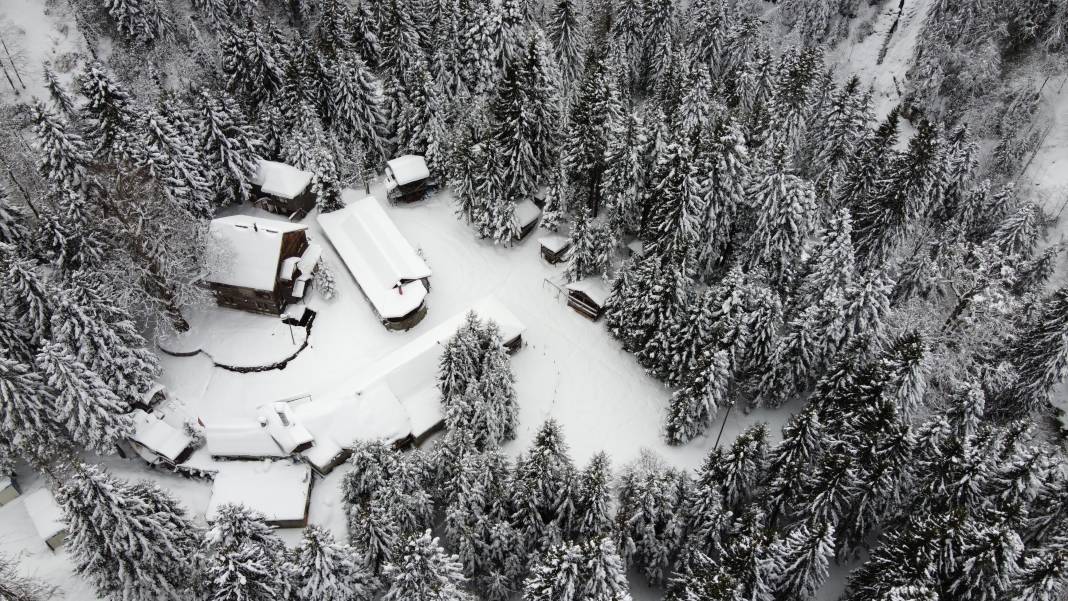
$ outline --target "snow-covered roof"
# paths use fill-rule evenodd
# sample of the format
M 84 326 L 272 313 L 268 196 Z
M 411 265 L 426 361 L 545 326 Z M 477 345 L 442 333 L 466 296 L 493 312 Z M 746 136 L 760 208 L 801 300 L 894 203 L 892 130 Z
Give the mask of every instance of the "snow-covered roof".
M 279 272 L 279 278 L 283 281 L 292 281 L 298 264 L 300 260 L 300 257 L 295 256 L 293 257 L 288 257 L 282 261 Z
M 43 488 L 22 497 L 25 508 L 38 534 L 42 540 L 47 540 L 66 529 L 65 520 L 63 513 L 50 490 Z
M 0 492 L 7 489 L 13 487 L 13 482 L 10 477 L 2 476 L 4 477 L 0 477 Z
M 431 271 L 396 227 L 374 197 L 368 196 L 359 201 L 351 202 L 343 209 L 317 216 L 320 225 L 355 279 L 380 316 L 385 319 L 401 318 L 420 307 L 427 293 L 426 287 L 419 280 L 430 276 Z M 357 194 L 351 190 L 346 190 L 341 194 Z
M 569 242 L 568 238 L 557 234 L 553 234 L 537 239 L 540 245 L 552 253 L 557 253 L 568 246 Z
M 315 439 L 314 448 L 304 451 L 304 455 L 319 455 L 326 450 L 331 457 L 336 454 L 335 448 L 351 448 L 357 441 L 381 441 L 389 443 L 406 438 L 411 432 L 410 422 L 404 408 L 385 382 L 379 382 L 356 393 L 332 398 L 294 403 L 292 407 L 295 418 L 309 430 Z
M 214 478 L 211 497 L 206 512 L 206 519 L 210 522 L 217 518 L 218 509 L 225 504 L 238 504 L 263 513 L 269 522 L 300 521 L 305 518 L 310 489 L 311 473 L 308 464 L 285 461 L 264 461 L 260 462 L 229 462 L 221 464 L 218 472 Z
M 626 246 L 633 254 L 638 256 L 642 256 L 644 252 L 644 245 L 641 240 L 636 238 L 627 243 Z
M 537 220 L 541 214 L 541 209 L 529 199 L 525 199 L 515 204 L 515 216 L 520 228 L 524 228 Z
M 218 457 L 247 458 L 278 457 L 284 457 L 289 454 L 282 450 L 274 439 L 266 426 L 262 425 L 256 419 L 252 421 L 218 425 L 208 425 L 205 429 L 206 447 L 211 456 Z
M 297 448 L 313 441 L 312 435 L 303 425 L 298 422 L 288 404 L 283 402 L 278 402 L 261 407 L 261 416 L 268 421 L 267 430 L 278 445 L 284 452 L 291 453 Z
M 212 220 L 210 227 L 209 253 L 228 258 L 228 261 L 216 261 L 219 265 L 205 278 L 208 282 L 273 292 L 279 271 L 279 261 L 283 235 L 289 232 L 306 230 L 307 226 L 285 221 L 255 218 L 243 215 L 236 215 Z
M 264 193 L 286 199 L 291 199 L 301 194 L 309 185 L 313 176 L 311 172 L 301 170 L 287 164 L 259 159 L 257 171 L 250 182 L 254 185 L 259 186 Z
M 436 380 L 416 391 L 401 398 L 401 403 L 408 415 L 412 435 L 417 438 L 422 436 L 440 424 L 444 419 L 444 414 L 441 402 L 441 393 Z
M 139 408 L 130 413 L 134 430 L 131 439 L 170 461 L 174 461 L 192 442 L 191 436 Z
M 303 275 L 310 275 L 318 263 L 322 255 L 323 247 L 316 243 L 310 243 L 299 259 L 298 267 Z
M 602 278 L 598 276 L 594 276 L 576 282 L 570 283 L 565 286 L 567 290 L 582 292 L 594 302 L 603 307 L 610 295 L 610 290 Z
M 391 175 L 386 181 L 387 189 L 391 190 L 398 185 L 402 186 L 420 180 L 429 178 L 429 170 L 423 157 L 416 155 L 403 155 L 403 156 L 387 161 L 387 167 Z

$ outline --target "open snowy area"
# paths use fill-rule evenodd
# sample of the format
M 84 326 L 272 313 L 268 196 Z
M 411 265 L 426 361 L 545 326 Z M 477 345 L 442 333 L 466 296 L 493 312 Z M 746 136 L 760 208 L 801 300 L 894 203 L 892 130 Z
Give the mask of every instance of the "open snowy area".
M 1068 596 L 1068 215 L 1068 4 L 1038 0 L 233 0 L 0 0 L 0 357 L 0 601 L 1064 601 Z

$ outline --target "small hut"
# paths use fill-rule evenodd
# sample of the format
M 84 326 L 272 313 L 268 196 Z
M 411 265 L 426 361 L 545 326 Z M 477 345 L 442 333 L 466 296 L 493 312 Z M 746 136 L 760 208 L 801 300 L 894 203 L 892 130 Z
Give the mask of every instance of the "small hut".
M 306 234 L 307 226 L 285 221 L 259 219 L 242 215 L 214 219 L 210 225 L 209 251 L 215 264 L 205 279 L 220 306 L 269 315 L 280 315 L 291 300 L 298 280 L 304 275 L 310 276 L 312 266 L 306 274 L 299 267 L 310 247 Z
M 312 173 L 283 163 L 263 160 L 259 160 L 257 170 L 250 182 L 256 206 L 273 213 L 285 215 L 291 218 L 305 216 L 315 205 L 315 195 L 311 189 Z
M 516 202 L 514 215 L 520 229 L 517 240 L 521 240 L 530 234 L 536 227 L 542 212 L 540 208 L 530 199 L 526 199 L 517 203 Z
M 29 494 L 24 497 L 23 503 L 33 525 L 39 536 L 51 550 L 56 551 L 64 542 L 67 532 L 63 513 L 49 489 L 42 488 Z
M 570 241 L 567 237 L 556 234 L 538 238 L 542 257 L 550 264 L 556 264 L 562 261 L 566 256 L 570 248 Z
M 385 181 L 388 199 L 392 202 L 414 202 L 422 199 L 425 195 L 430 175 L 429 170 L 423 157 L 416 155 L 404 155 L 386 162 Z
M 628 257 L 632 257 L 639 258 L 644 256 L 644 244 L 640 239 L 636 238 L 626 243 L 626 253 Z
M 6 476 L 0 475 L 0 507 L 1 507 L 9 503 L 15 499 L 20 495 L 20 491 L 16 482 L 14 476 Z
M 193 450 L 193 441 L 190 435 L 155 416 L 140 409 L 136 409 L 130 413 L 133 423 L 133 432 L 129 439 L 134 450 L 151 465 L 162 465 L 173 468 L 187 460 Z
M 568 306 L 583 316 L 595 321 L 600 318 L 604 311 L 610 292 L 609 288 L 601 277 L 595 276 L 565 285 L 568 296 Z

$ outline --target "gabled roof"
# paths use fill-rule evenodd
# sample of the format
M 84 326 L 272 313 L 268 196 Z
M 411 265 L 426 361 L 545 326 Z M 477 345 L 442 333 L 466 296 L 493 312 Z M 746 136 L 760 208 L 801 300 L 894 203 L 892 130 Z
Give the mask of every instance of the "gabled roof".
M 324 232 L 379 315 L 385 319 L 400 318 L 419 308 L 428 292 L 420 280 L 431 275 L 430 269 L 400 232 L 374 197 L 369 196 L 350 203 L 343 209 L 317 216 Z M 342 197 L 357 194 L 351 190 L 345 190 Z
M 286 199 L 292 199 L 304 192 L 310 184 L 313 174 L 286 164 L 260 159 L 258 163 L 257 171 L 251 180 L 252 184 L 260 187 L 261 191 L 270 195 Z
M 49 489 L 42 488 L 23 497 L 24 506 L 38 534 L 42 540 L 47 540 L 66 529 L 64 514 Z
M 167 423 L 142 410 L 138 409 L 131 412 L 134 429 L 131 439 L 170 461 L 174 461 L 183 451 L 191 445 L 192 441 L 190 436 Z
M 209 231 L 209 256 L 214 264 L 212 271 L 204 278 L 209 282 L 270 292 L 274 290 L 279 269 L 279 260 L 283 235 L 289 232 L 306 230 L 307 226 L 286 221 L 255 218 L 243 215 L 236 215 L 212 220 Z
M 524 228 L 537 220 L 541 214 L 541 209 L 529 199 L 524 200 L 516 203 L 514 214 L 520 228 Z
M 254 420 L 229 424 L 209 425 L 205 428 L 206 447 L 210 456 L 217 457 L 248 458 L 283 457 L 290 455 L 281 449 L 266 427 Z
M 424 159 L 424 157 L 416 155 L 404 155 L 386 162 L 387 166 L 392 175 L 392 182 L 387 181 L 387 189 L 392 189 L 391 183 L 402 186 L 417 181 L 429 178 L 429 171 Z
M 589 299 L 603 307 L 607 301 L 610 294 L 610 290 L 602 278 L 598 276 L 594 276 L 575 282 L 567 284 L 565 288 L 570 291 L 576 291 L 584 293 Z

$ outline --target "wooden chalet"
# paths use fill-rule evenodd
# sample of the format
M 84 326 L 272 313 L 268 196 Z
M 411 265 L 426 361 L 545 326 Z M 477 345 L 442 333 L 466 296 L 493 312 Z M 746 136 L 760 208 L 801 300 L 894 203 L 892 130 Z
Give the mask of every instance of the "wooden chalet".
M 273 213 L 285 215 L 291 218 L 301 218 L 315 207 L 316 198 L 311 188 L 312 173 L 283 163 L 263 160 L 259 160 L 257 170 L 251 181 L 254 204 L 258 207 Z
M 425 196 L 430 176 L 424 157 L 416 155 L 404 155 L 386 162 L 385 173 L 385 183 L 388 199 L 392 202 L 414 202 L 420 200 Z
M 211 271 L 204 279 L 220 306 L 269 315 L 280 315 L 294 298 L 298 286 L 302 297 L 304 285 L 299 283 L 301 274 L 310 277 L 314 265 L 310 258 L 303 260 L 310 247 L 306 234 L 307 226 L 286 221 L 262 219 L 241 215 L 213 219 L 210 226 Z
M 526 199 L 516 203 L 514 215 L 519 228 L 519 233 L 516 240 L 521 240 L 530 234 L 537 226 L 542 210 L 531 199 Z
M 570 247 L 570 241 L 567 237 L 556 234 L 538 238 L 542 258 L 550 264 L 556 264 L 565 259 Z
M 575 282 L 570 283 L 565 286 L 568 296 L 568 306 L 583 316 L 595 321 L 601 317 L 606 306 L 610 291 L 602 278 L 598 276 L 594 276 Z

